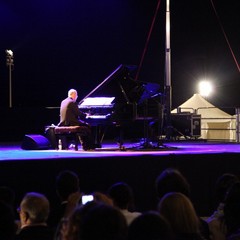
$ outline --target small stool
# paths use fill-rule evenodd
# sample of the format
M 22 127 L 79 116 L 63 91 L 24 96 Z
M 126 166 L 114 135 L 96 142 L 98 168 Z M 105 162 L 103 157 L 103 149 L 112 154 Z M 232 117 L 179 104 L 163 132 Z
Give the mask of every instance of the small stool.
M 59 138 L 62 142 L 62 149 L 68 149 L 68 138 L 71 137 L 75 143 L 75 149 L 77 152 L 78 148 L 78 143 L 82 143 L 81 142 L 80 136 L 86 136 L 86 131 L 88 127 L 84 126 L 57 126 L 54 128 L 54 132 L 56 137 L 56 145 L 58 150 L 58 146 L 57 144 L 59 140 Z

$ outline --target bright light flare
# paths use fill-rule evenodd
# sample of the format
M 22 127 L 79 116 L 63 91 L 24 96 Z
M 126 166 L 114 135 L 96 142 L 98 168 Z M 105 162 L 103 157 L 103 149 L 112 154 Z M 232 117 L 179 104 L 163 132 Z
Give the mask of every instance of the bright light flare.
M 200 95 L 204 97 L 208 97 L 213 91 L 213 89 L 212 84 L 208 81 L 201 81 L 199 84 L 199 91 Z
M 6 49 L 5 51 L 7 55 L 13 57 L 13 51 L 11 50 Z

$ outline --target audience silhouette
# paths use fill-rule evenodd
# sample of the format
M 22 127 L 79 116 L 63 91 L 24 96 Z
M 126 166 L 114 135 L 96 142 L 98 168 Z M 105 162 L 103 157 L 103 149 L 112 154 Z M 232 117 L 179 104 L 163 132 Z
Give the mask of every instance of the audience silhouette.
M 201 236 L 200 229 L 200 223 L 199 219 L 189 198 L 183 194 L 179 192 L 171 192 L 164 195 L 160 201 L 158 206 L 158 210 L 161 215 L 166 218 L 169 223 L 174 234 L 176 240 L 201 240 L 205 239 Z
M 178 169 L 172 168 L 168 168 L 164 170 L 163 170 L 157 178 L 156 181 L 156 189 L 158 198 L 161 200 L 161 198 L 165 196 L 165 194 L 173 192 L 178 192 L 183 194 L 189 198 L 190 200 L 190 185 L 185 177 Z M 203 220 L 199 216 L 201 234 L 207 239 L 211 238 L 210 237 L 210 235 L 209 228 L 207 222 Z
M 113 202 L 113 205 L 118 208 L 125 217 L 128 225 L 137 217 L 142 213 L 133 211 L 134 209 L 134 196 L 133 192 L 131 188 L 128 184 L 121 182 L 119 182 L 114 184 L 109 188 L 108 193 Z
M 224 212 L 225 198 L 228 191 L 231 186 L 235 183 L 239 181 L 238 177 L 236 175 L 229 173 L 223 173 L 217 180 L 215 186 L 215 192 L 214 190 L 215 200 L 216 209 L 214 212 L 207 220 L 209 227 L 211 238 L 211 240 L 225 240 L 226 238 L 226 226 L 224 220 Z
M 236 175 L 229 173 L 222 174 L 216 181 L 214 192 L 216 209 L 210 217 L 204 220 L 198 217 L 190 197 L 190 185 L 187 180 L 179 170 L 174 168 L 166 168 L 156 179 L 156 190 L 159 201 L 157 211 L 153 210 L 145 212 L 135 212 L 134 205 L 134 197 L 132 189 L 126 182 L 118 182 L 110 186 L 106 194 L 98 191 L 92 191 L 93 200 L 83 205 L 81 199 L 80 187 L 78 175 L 74 172 L 69 170 L 62 170 L 56 177 L 56 191 L 59 198 L 59 204 L 53 204 L 51 210 L 49 201 L 43 194 L 35 192 L 30 192 L 26 193 L 22 200 L 18 209 L 20 220 L 19 229 L 16 223 L 14 212 L 16 208 L 14 207 L 15 192 L 10 188 L 4 186 L 0 188 L 0 239 L 15 240 L 93 240 L 97 239 L 102 240 L 168 240 L 203 240 L 207 239 L 216 240 L 240 240 L 240 183 L 239 179 Z M 208 225 L 211 231 L 210 237 L 208 230 Z
M 159 213 L 152 211 L 148 212 L 146 212 L 134 219 L 130 225 L 129 224 L 128 235 L 128 240 L 173 240 L 173 237 L 171 229 L 169 224 Z
M 21 225 L 21 229 L 16 238 L 18 240 L 52 240 L 54 235 L 54 234 L 51 230 L 47 225 L 47 219 L 49 215 L 50 204 L 49 203 L 48 199 L 42 194 L 35 192 L 28 192 L 23 198 L 20 205 L 19 209 L 19 213 Z
M 3 240 L 11 240 L 15 239 L 15 235 L 17 230 L 17 226 L 15 223 L 15 218 L 14 213 L 12 207 L 8 204 L 2 201 L 0 201 L 0 239 Z
M 224 208 L 224 218 L 227 230 L 226 239 L 229 240 L 239 240 L 240 238 L 240 182 L 235 182 L 230 188 L 226 195 L 225 203 Z
M 68 240 L 97 240 L 95 239 L 104 240 L 127 240 L 127 235 L 128 229 L 126 221 L 124 217 L 119 210 L 109 205 L 93 201 L 86 204 L 82 205 L 75 209 L 69 220 L 62 229 L 60 238 L 59 236 L 54 239 Z
M 50 213 L 50 215 L 48 221 L 48 225 L 54 229 L 57 227 L 60 221 L 67 213 L 68 208 L 67 210 L 68 205 L 74 196 L 73 194 L 77 195 L 77 197 L 80 193 L 79 179 L 78 175 L 74 172 L 69 170 L 64 170 L 60 172 L 59 173 L 56 178 L 56 192 L 59 198 L 60 202 L 52 207 Z
M 20 222 L 17 217 L 17 212 L 15 206 L 15 192 L 12 188 L 5 186 L 0 186 L 0 201 L 1 201 L 7 204 L 11 209 L 14 215 L 15 223 L 16 227 L 16 231 L 17 233 L 20 228 Z
M 158 198 L 161 199 L 166 193 L 173 192 L 178 192 L 182 193 L 188 197 L 190 197 L 190 186 L 187 180 L 179 170 L 174 168 L 168 168 L 164 170 L 163 170 L 156 180 L 156 189 Z

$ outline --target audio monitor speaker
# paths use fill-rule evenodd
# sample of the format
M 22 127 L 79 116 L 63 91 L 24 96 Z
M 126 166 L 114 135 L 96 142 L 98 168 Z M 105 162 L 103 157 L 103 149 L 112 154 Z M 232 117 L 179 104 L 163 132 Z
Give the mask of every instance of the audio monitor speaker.
M 178 114 L 178 113 L 176 114 L 171 114 L 172 126 L 180 133 L 185 136 L 196 137 L 200 137 L 201 135 L 201 115 L 199 115 L 191 113 L 182 113 Z
M 51 147 L 51 145 L 48 139 L 45 137 L 41 135 L 25 135 L 23 141 L 21 145 L 21 148 L 25 150 L 43 150 L 50 149 Z

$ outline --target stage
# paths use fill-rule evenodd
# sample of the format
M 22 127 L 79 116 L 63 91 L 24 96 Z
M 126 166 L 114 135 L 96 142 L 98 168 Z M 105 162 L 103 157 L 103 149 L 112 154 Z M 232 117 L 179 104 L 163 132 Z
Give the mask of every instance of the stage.
M 16 193 L 16 207 L 25 192 L 36 191 L 46 194 L 53 205 L 57 199 L 55 191 L 55 177 L 59 171 L 66 169 L 74 170 L 80 178 L 81 191 L 85 193 L 96 191 L 106 192 L 109 186 L 118 181 L 125 181 L 133 188 L 137 210 L 144 211 L 156 208 L 157 200 L 155 192 L 155 179 L 162 170 L 169 167 L 173 167 L 177 168 L 185 175 L 191 186 L 192 200 L 198 212 L 202 216 L 206 216 L 210 214 L 214 207 L 213 195 L 214 185 L 217 178 L 224 172 L 230 172 L 239 175 L 240 155 L 240 144 L 234 143 L 226 143 L 199 141 L 177 141 L 163 143 L 159 148 L 149 149 L 142 149 L 139 143 L 129 142 L 125 144 L 126 150 L 120 151 L 114 142 L 109 142 L 103 143 L 102 148 L 86 152 L 81 150 L 81 146 L 78 151 L 72 150 L 21 150 L 21 143 L 0 143 L 0 177 L 1 185 L 7 185 L 14 189 Z
M 168 157 L 172 158 L 173 155 L 179 155 L 192 154 L 196 155 L 209 154 L 223 154 L 240 153 L 240 144 L 234 143 L 222 143 L 216 142 L 196 141 L 180 141 L 163 143 L 159 145 L 150 143 L 147 147 L 138 142 L 134 143 L 129 142 L 124 145 L 126 150 L 120 150 L 116 143 L 107 142 L 103 143 L 102 148 L 98 148 L 94 150 L 87 151 L 83 151 L 80 146 L 79 150 L 75 152 L 74 148 L 67 150 L 57 150 L 53 149 L 43 150 L 25 150 L 21 149 L 21 143 L 0 143 L 0 161 L 9 161 L 16 160 L 14 161 L 25 160 L 41 160 L 72 159 L 95 158 L 122 158 L 131 156 L 133 158 L 145 156 L 157 157 L 161 156 Z

